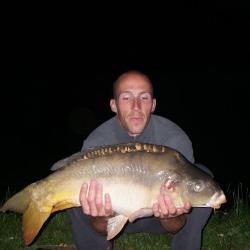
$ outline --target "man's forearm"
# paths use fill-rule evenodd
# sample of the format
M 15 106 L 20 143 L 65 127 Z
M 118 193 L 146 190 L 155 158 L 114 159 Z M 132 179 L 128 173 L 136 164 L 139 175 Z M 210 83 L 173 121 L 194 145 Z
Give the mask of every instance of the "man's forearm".
M 166 231 L 172 234 L 175 234 L 177 232 L 185 225 L 186 221 L 185 215 L 179 215 L 179 216 L 171 218 L 164 219 L 160 219 L 161 224 Z

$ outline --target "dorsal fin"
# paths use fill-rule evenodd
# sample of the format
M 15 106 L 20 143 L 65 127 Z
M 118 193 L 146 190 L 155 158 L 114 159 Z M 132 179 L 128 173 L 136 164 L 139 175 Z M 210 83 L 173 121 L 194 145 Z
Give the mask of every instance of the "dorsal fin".
M 100 156 L 104 156 L 109 155 L 115 153 L 122 153 L 137 152 L 141 152 L 146 151 L 144 152 L 159 153 L 167 151 L 165 146 L 145 143 L 126 143 L 124 144 L 120 144 L 105 146 L 100 147 L 96 147 L 90 150 L 86 151 L 82 157 L 85 159 L 94 158 Z
M 87 151 L 81 152 L 76 153 L 64 159 L 60 160 L 59 161 L 52 165 L 51 170 L 53 171 L 63 167 L 75 161 L 85 159 L 91 159 L 104 156 L 111 155 L 114 153 L 119 153 L 140 152 L 144 152 L 142 151 L 153 153 L 161 153 L 166 151 L 166 147 L 164 146 L 152 144 L 142 143 L 127 143 L 125 144 L 119 144 L 106 146 L 96 147 Z
M 85 153 L 83 152 L 78 152 L 66 158 L 60 160 L 53 164 L 51 168 L 49 169 L 53 171 L 60 169 L 58 168 L 61 168 L 78 159 Z

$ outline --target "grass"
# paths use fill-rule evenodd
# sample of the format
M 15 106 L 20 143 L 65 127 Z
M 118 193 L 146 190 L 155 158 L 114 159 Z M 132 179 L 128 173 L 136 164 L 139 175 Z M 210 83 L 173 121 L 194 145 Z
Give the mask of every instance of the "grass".
M 203 244 L 202 249 L 207 250 L 250 250 L 250 195 L 247 188 L 243 188 L 241 184 L 234 190 L 229 187 L 227 191 L 228 203 L 219 210 L 214 212 L 205 228 L 203 236 Z M 16 250 L 23 249 L 27 250 L 44 249 L 73 249 L 73 243 L 70 231 L 69 222 L 66 212 L 61 212 L 53 215 L 42 229 L 32 245 L 29 247 L 25 247 L 22 240 L 21 231 L 21 215 L 14 213 L 0 213 L 0 249 L 7 250 Z M 171 236 L 167 237 L 164 235 L 156 235 L 141 233 L 136 234 L 122 234 L 116 241 L 116 248 L 120 250 L 145 250 L 149 249 L 156 250 L 170 249 L 169 244 Z M 62 247 L 54 248 L 46 248 L 41 246 L 56 245 Z

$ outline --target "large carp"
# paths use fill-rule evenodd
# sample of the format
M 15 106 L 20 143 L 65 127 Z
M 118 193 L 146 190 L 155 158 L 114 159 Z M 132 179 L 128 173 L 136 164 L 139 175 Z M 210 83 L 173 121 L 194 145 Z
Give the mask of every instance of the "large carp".
M 103 184 L 103 193 L 109 193 L 111 197 L 112 207 L 116 215 L 108 220 L 108 232 L 107 239 L 111 239 L 119 233 L 128 220 L 131 222 L 138 218 L 152 215 L 152 205 L 156 201 L 160 191 L 160 186 L 164 183 L 169 183 L 175 188 L 168 193 L 177 207 L 182 207 L 185 201 L 190 201 L 193 207 L 208 207 L 219 208 L 226 200 L 224 193 L 212 177 L 207 174 L 188 161 L 178 152 L 170 148 L 164 146 L 149 144 L 133 143 L 129 143 L 96 148 L 87 152 L 80 152 L 73 155 L 54 164 L 52 168 L 57 170 L 45 178 L 29 185 L 5 202 L 0 211 L 6 211 L 8 210 L 23 213 L 23 238 L 26 245 L 30 245 L 51 213 L 68 208 L 80 206 L 79 199 L 79 194 L 81 186 L 84 182 L 88 183 L 92 178 Z

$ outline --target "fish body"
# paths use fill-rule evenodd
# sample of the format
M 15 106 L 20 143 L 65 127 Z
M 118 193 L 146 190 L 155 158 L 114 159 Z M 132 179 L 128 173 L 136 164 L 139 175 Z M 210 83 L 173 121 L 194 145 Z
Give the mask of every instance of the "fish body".
M 195 166 L 186 159 L 178 152 L 168 147 L 150 144 L 133 143 L 129 143 L 96 148 L 86 152 L 79 152 L 54 164 L 51 170 L 57 170 L 45 178 L 29 185 L 9 199 L 1 208 L 0 211 L 11 211 L 23 213 L 23 237 L 26 245 L 31 244 L 40 229 L 51 213 L 68 208 L 80 206 L 79 195 L 81 185 L 94 179 L 103 184 L 103 193 L 109 193 L 112 201 L 112 209 L 117 215 L 109 219 L 107 229 L 108 233 L 107 238 L 111 239 L 119 233 L 128 220 L 131 222 L 138 218 L 152 215 L 152 205 L 157 199 L 162 184 L 167 183 L 171 184 L 174 188 L 168 194 L 177 207 L 182 207 L 185 201 L 189 201 L 193 207 L 208 207 L 219 208 L 226 200 L 225 196 L 221 188 L 211 177 Z

